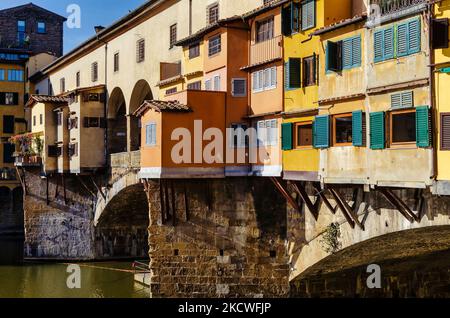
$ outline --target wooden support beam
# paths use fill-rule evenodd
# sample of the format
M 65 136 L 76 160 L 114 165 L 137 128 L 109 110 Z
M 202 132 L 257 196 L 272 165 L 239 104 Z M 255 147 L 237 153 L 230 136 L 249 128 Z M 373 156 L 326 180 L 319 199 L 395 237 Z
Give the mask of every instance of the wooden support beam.
M 390 189 L 384 188 L 377 188 L 378 191 L 383 194 L 388 201 L 410 222 L 412 223 L 416 220 L 417 222 L 419 219 L 404 202 L 393 193 Z
M 59 187 L 59 179 L 57 175 L 56 177 L 56 186 L 54 198 L 57 199 L 58 195 Z
M 105 201 L 107 200 L 106 196 L 103 192 L 100 186 L 97 184 L 92 176 L 93 175 L 90 175 L 90 179 L 91 181 L 94 185 L 98 192 L 100 193 L 102 197 Z
M 338 191 L 333 189 L 339 198 L 339 199 L 342 203 L 342 204 L 347 211 L 347 212 L 352 218 L 356 225 L 357 225 L 364 231 L 365 229 L 363 225 L 359 220 L 358 218 L 357 211 L 355 211 L 356 201 L 353 202 L 355 202 L 354 207 L 350 207 L 347 201 L 342 197 Z
M 22 176 L 20 172 L 18 167 L 16 165 L 15 169 L 16 167 L 16 172 L 19 179 L 19 183 L 20 182 L 23 189 L 24 195 L 27 195 L 27 190 L 25 180 L 25 175 Z
M 80 175 L 77 175 L 77 177 L 80 182 L 87 191 L 95 198 L 96 198 L 96 194 L 91 191 L 87 186 L 82 179 Z
M 176 196 L 174 184 L 173 180 L 171 180 L 171 194 L 172 212 L 172 225 L 175 226 L 176 226 L 177 221 L 176 218 Z
M 291 184 L 296 192 L 299 194 L 302 200 L 306 205 L 308 209 L 315 219 L 316 220 L 317 220 L 319 215 L 318 206 L 314 204 L 313 204 L 308 195 L 306 190 L 303 185 L 299 182 L 292 181 Z M 318 202 L 317 200 L 316 203 Z
M 355 223 L 354 221 L 346 209 L 344 205 L 340 199 L 339 195 L 336 190 L 332 189 L 329 189 L 330 192 L 335 200 L 337 204 L 337 205 L 342 212 L 345 218 L 351 227 L 353 228 L 355 227 Z
M 67 205 L 66 187 L 65 180 L 65 176 L 63 172 L 62 176 L 63 192 L 64 203 Z
M 301 213 L 301 209 L 297 203 L 287 191 L 283 186 L 279 180 L 275 177 L 270 177 L 271 180 L 274 184 L 277 189 L 280 193 L 288 202 L 291 206 L 293 208 L 299 213 Z
M 50 178 L 49 174 L 46 178 L 46 201 L 47 207 L 50 203 L 49 194 L 49 176 Z
M 317 192 L 317 194 L 321 199 L 330 211 L 334 214 L 336 213 L 337 206 L 333 207 L 326 196 L 325 191 L 327 191 L 326 189 L 322 191 L 316 182 L 313 186 Z

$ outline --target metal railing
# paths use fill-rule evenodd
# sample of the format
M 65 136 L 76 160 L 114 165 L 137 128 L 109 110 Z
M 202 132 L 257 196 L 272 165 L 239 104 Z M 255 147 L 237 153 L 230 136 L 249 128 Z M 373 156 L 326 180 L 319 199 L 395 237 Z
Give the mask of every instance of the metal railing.
M 399 12 L 408 8 L 427 2 L 427 0 L 371 0 L 370 3 L 371 5 L 375 5 L 379 6 L 380 10 L 380 13 L 383 15 Z
M 150 266 L 148 260 L 147 262 L 141 261 L 134 261 L 132 265 L 135 274 L 136 273 L 151 273 L 151 271 Z
M 257 42 L 251 45 L 250 52 L 250 65 L 254 65 L 258 64 L 275 59 L 282 58 L 282 36 L 277 36 L 268 40 L 260 42 Z

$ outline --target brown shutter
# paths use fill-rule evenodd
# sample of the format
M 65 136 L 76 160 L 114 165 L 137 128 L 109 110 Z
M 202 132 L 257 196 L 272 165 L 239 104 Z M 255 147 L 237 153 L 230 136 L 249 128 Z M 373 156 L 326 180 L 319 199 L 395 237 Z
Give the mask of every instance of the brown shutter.
M 440 122 L 441 130 L 441 150 L 450 150 L 450 113 L 442 113 L 441 116 L 441 124 Z

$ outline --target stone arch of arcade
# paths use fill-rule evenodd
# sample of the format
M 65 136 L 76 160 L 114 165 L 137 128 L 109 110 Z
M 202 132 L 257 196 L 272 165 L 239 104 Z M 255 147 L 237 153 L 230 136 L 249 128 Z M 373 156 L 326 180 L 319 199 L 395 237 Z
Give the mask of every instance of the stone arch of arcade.
M 20 186 L 13 189 L 4 186 L 0 188 L 0 229 L 5 230 L 10 233 L 23 233 L 24 220 L 23 209 L 23 190 Z
M 116 153 L 127 152 L 127 115 L 126 117 L 127 107 L 124 95 L 121 88 L 117 87 L 112 90 L 108 103 L 108 110 L 107 114 L 108 122 L 108 153 L 112 154 Z
M 128 143 L 128 151 L 135 151 L 140 149 L 141 135 L 141 131 L 140 122 L 139 118 L 135 117 L 133 114 L 143 103 L 145 100 L 149 100 L 153 99 L 153 94 L 149 84 L 146 80 L 142 79 L 135 84 L 132 92 L 129 105 L 127 117 L 128 119 L 128 136 L 129 134 Z

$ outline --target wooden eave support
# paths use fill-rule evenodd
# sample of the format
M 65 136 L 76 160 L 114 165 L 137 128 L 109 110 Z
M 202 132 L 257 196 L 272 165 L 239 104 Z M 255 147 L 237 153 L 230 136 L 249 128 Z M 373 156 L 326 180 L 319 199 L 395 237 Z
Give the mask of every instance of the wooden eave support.
M 274 184 L 277 189 L 280 193 L 288 202 L 298 213 L 301 213 L 301 209 L 299 205 L 297 203 L 287 191 L 283 186 L 279 180 L 275 177 L 270 177 L 271 180 Z
M 82 179 L 80 175 L 77 175 L 77 177 L 80 182 L 87 191 L 95 198 L 96 196 L 96 194 L 91 191 L 87 186 Z
M 408 221 L 412 223 L 415 221 L 419 222 L 420 221 L 420 217 L 413 212 L 398 196 L 393 193 L 391 189 L 385 188 L 377 188 L 378 191 L 397 209 Z
M 24 195 L 27 195 L 27 189 L 25 177 L 25 173 L 24 172 L 22 177 L 22 175 L 21 175 L 18 167 L 16 165 L 16 172 L 20 182 L 23 189 Z M 23 173 L 23 168 L 22 167 L 22 171 Z
M 331 188 L 329 188 L 330 193 L 331 193 L 335 200 L 338 206 L 344 215 L 347 221 L 353 229 L 357 224 L 364 232 L 364 227 L 362 223 L 359 221 L 357 213 L 355 212 L 353 208 L 349 206 L 345 199 L 343 199 L 339 192 L 335 189 Z
M 106 196 L 103 192 L 100 186 L 97 184 L 92 176 L 93 175 L 90 175 L 90 179 L 91 181 L 94 185 L 97 190 L 101 195 L 105 201 L 107 200 Z
M 317 192 L 317 194 L 321 199 L 327 207 L 332 213 L 333 214 L 335 214 L 337 209 L 337 204 L 334 208 L 331 204 L 325 194 L 326 189 L 322 190 L 318 184 L 316 183 L 312 184 Z
M 319 214 L 319 210 L 320 196 L 318 196 L 315 203 L 313 204 L 308 195 L 304 186 L 299 182 L 292 181 L 291 183 L 294 189 L 300 196 L 303 201 L 306 205 L 308 209 L 316 220 L 318 219 Z

